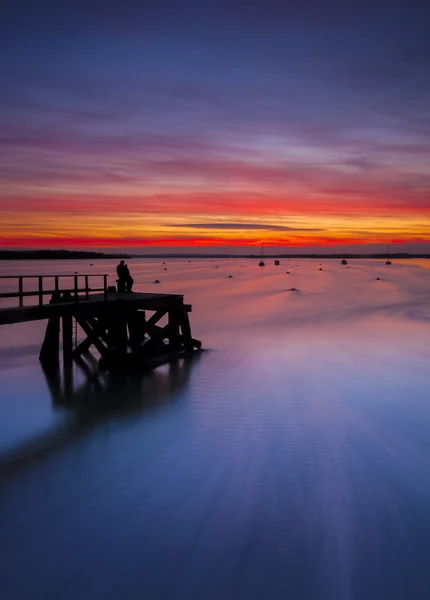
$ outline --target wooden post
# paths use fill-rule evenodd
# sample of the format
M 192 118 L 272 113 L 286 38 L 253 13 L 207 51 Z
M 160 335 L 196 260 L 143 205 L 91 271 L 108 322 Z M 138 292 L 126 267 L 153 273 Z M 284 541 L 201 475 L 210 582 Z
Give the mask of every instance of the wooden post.
M 23 307 L 23 295 L 22 297 L 23 291 L 23 278 L 21 277 L 19 277 L 19 306 L 22 307 Z
M 109 315 L 108 334 L 109 346 L 113 354 L 117 358 L 124 358 L 127 352 L 127 321 L 125 315 L 119 311 L 113 312 Z
M 108 289 L 107 282 L 107 275 L 103 275 L 104 287 L 104 299 L 106 302 L 107 298 L 107 287 Z
M 43 278 L 44 277 L 40 276 L 38 278 L 38 282 L 39 300 L 39 306 L 42 306 L 43 304 Z
M 69 312 L 62 315 L 62 328 L 63 350 L 63 359 L 64 363 L 72 361 L 73 346 L 73 333 L 72 316 Z
M 194 349 L 193 338 L 192 340 L 191 329 L 187 310 L 182 309 L 181 328 L 184 341 L 184 349 L 188 352 L 192 352 Z
M 124 314 L 118 314 L 117 318 L 116 331 L 116 337 L 115 352 L 118 357 L 123 357 L 126 355 L 127 351 L 128 338 L 127 331 L 127 322 Z
M 76 304 L 78 301 L 78 276 L 76 275 L 74 275 L 74 300 Z
M 85 275 L 85 289 L 86 297 L 87 301 L 89 297 L 89 290 L 88 279 L 88 275 Z
M 55 292 L 58 292 L 59 288 L 59 276 L 55 276 Z
M 169 337 L 169 345 L 172 350 L 177 350 L 181 348 L 182 344 L 180 336 L 181 310 L 181 309 L 170 309 L 168 313 Z
M 127 319 L 127 323 L 129 335 L 129 340 L 132 350 L 134 354 L 138 353 L 141 349 L 144 336 L 143 329 L 142 313 L 136 309 L 128 314 Z M 143 312 L 143 319 L 145 318 Z

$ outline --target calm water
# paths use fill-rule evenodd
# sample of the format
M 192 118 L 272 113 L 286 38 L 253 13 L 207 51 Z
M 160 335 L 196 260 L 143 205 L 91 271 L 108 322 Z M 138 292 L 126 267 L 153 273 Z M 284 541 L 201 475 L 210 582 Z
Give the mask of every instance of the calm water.
M 87 378 L 82 372 L 63 373 L 59 381 L 44 375 L 37 358 L 45 323 L 0 326 L 0 599 L 80 600 L 84 599 L 297 600 L 421 600 L 430 596 L 430 261 L 386 265 L 373 261 L 350 261 L 348 270 L 336 261 L 283 260 L 277 268 L 270 259 L 263 270 L 255 260 L 157 260 L 129 260 L 136 290 L 183 293 L 192 306 L 191 321 L 194 336 L 202 340 L 207 351 L 194 360 L 161 367 L 148 376 Z M 0 262 L 0 273 L 114 272 L 115 261 L 32 263 Z

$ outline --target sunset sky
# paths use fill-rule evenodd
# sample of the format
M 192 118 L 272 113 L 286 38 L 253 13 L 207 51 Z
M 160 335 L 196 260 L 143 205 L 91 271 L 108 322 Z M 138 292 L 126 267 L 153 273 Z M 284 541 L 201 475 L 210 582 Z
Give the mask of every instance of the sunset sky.
M 215 252 L 234 246 L 237 251 L 263 244 L 298 251 L 372 251 L 390 245 L 391 251 L 430 252 L 430 10 L 424 1 L 327 2 L 315 0 L 227 2 L 181 1 L 88 1 L 25 2 L 16 0 L 0 12 L 0 245 L 5 248 L 114 248 L 163 252 L 165 247 L 201 251 L 210 245 Z

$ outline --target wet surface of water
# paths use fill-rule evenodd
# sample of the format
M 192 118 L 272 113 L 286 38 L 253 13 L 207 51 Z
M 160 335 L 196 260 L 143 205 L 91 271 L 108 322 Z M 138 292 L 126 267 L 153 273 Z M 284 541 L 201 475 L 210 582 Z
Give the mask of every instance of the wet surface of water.
M 58 378 L 43 373 L 37 359 L 44 323 L 0 327 L 0 597 L 6 600 L 25 598 L 63 599 L 227 599 L 398 600 L 427 598 L 430 590 L 430 353 L 430 272 L 428 261 L 386 265 L 373 261 L 350 261 L 348 271 L 336 261 L 282 261 L 278 268 L 269 259 L 261 269 L 255 260 L 155 260 L 129 260 L 136 290 L 183 293 L 193 308 L 191 319 L 193 335 L 202 340 L 207 351 L 192 360 L 163 366 L 146 376 L 105 375 L 90 381 L 77 369 Z M 89 267 L 87 261 L 53 263 L 0 263 L 2 275 L 13 267 L 14 272 L 81 272 Z M 113 273 L 114 260 L 93 263 L 96 271 Z

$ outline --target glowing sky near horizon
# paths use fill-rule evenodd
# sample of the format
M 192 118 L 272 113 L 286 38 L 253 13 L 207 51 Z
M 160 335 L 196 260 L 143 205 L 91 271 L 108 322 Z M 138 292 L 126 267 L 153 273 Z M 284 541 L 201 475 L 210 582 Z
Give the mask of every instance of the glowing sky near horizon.
M 281 2 L 271 0 L 243 3 L 163 2 L 31 2 L 18 0 L 0 15 L 0 245 L 7 248 L 140 248 L 267 245 L 327 249 L 374 249 L 380 244 L 399 244 L 398 250 L 430 252 L 430 11 L 422 1 L 349 4 L 335 1 Z

